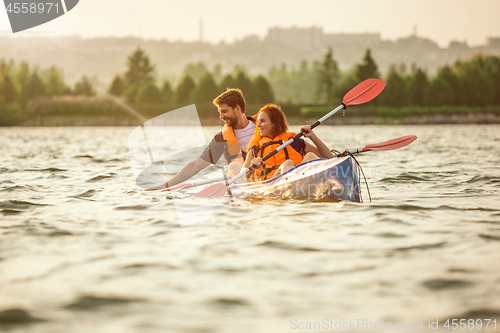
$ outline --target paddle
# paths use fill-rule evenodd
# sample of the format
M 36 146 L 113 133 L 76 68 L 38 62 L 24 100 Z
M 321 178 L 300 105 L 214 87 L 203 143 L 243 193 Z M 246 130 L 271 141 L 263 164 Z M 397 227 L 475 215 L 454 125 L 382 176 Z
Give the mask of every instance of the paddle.
M 359 84 L 351 90 L 344 96 L 342 104 L 311 125 L 312 130 L 337 112 L 345 108 L 350 105 L 356 105 L 365 103 L 373 99 L 380 94 L 386 85 L 384 81 L 377 79 L 367 79 Z M 251 171 L 255 170 L 253 165 L 244 170 L 234 177 L 224 183 L 216 184 L 210 186 L 194 195 L 197 197 L 207 197 L 224 195 L 221 192 L 225 193 L 227 187 Z M 304 135 L 304 131 L 302 131 L 262 158 L 263 163 L 290 144 Z
M 381 150 L 383 151 L 392 150 L 404 147 L 410 144 L 416 140 L 418 136 L 412 135 L 408 135 L 375 144 L 368 145 L 361 149 L 345 151 L 337 156 L 346 156 L 350 154 L 358 154 L 362 152 L 370 151 L 375 150 Z
M 343 152 L 336 155 L 335 157 L 339 157 L 346 156 L 350 154 L 357 154 L 368 151 L 377 150 L 385 151 L 398 149 L 406 146 L 410 144 L 418 138 L 414 135 L 407 135 L 401 137 L 375 144 L 368 145 L 363 148 L 351 150 L 347 150 Z M 189 183 L 183 183 L 175 185 L 161 191 L 177 191 L 188 188 L 223 181 L 225 177 L 219 177 L 217 178 Z
M 196 186 L 208 184 L 216 182 L 224 181 L 224 177 L 220 177 L 216 178 L 202 181 L 199 181 L 191 183 L 183 183 L 172 186 L 161 191 L 176 191 Z

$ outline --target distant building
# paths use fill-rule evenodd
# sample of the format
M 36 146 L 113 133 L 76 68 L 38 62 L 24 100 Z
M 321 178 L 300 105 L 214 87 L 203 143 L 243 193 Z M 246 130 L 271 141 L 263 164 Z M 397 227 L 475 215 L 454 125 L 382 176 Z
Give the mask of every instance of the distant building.
M 267 37 L 266 35 L 265 40 L 270 41 L 283 43 L 297 48 L 311 48 L 321 47 L 323 44 L 322 37 L 323 39 L 323 34 L 322 29 L 317 27 L 303 28 L 294 27 L 288 28 L 273 27 L 268 29 Z
M 335 34 L 325 34 L 323 37 L 323 44 L 326 46 L 331 46 L 337 44 L 357 44 L 367 46 L 372 46 L 381 43 L 381 38 L 379 33 L 345 33 Z
M 248 35 L 242 38 L 241 41 L 241 42 L 246 43 L 255 43 L 255 44 L 260 42 L 260 37 L 258 35 L 252 34 L 253 35 Z
M 283 28 L 277 27 L 269 28 L 265 40 L 282 43 L 298 48 L 313 48 L 331 46 L 338 44 L 358 44 L 366 46 L 372 46 L 381 42 L 381 38 L 379 33 L 338 33 L 324 34 L 322 28 L 312 26 L 308 28 L 290 27 L 292 28 Z
M 487 40 L 487 45 L 489 46 L 496 47 L 500 47 L 500 37 L 488 37 Z

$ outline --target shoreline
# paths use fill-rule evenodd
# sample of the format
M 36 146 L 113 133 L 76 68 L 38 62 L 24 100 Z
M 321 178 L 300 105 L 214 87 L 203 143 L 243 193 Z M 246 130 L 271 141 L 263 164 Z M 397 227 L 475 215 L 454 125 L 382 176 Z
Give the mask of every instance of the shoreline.
M 349 115 L 345 117 L 339 116 L 328 119 L 323 123 L 326 125 L 411 125 L 468 124 L 500 124 L 500 115 L 492 113 L 462 113 L 458 114 L 440 114 L 397 117 L 363 116 L 357 116 Z M 14 126 L 23 127 L 78 126 L 137 126 L 141 123 L 132 118 L 127 118 L 103 116 L 45 116 L 27 120 Z M 289 125 L 301 125 L 311 123 L 317 120 L 316 118 L 306 117 L 289 117 Z M 209 118 L 207 119 L 201 119 L 201 124 L 205 126 L 218 126 L 223 124 L 218 118 Z

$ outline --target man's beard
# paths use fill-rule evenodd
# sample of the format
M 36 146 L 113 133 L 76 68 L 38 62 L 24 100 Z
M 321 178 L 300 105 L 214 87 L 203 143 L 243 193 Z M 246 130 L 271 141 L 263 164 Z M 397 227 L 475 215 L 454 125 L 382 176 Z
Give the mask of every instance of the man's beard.
M 225 122 L 228 125 L 226 126 L 233 127 L 237 122 L 237 118 L 227 118 Z

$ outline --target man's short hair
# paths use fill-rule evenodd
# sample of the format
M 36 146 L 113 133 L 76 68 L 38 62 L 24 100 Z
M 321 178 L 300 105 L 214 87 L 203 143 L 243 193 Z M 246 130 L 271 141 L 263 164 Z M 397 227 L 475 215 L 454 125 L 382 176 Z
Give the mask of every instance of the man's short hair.
M 234 109 L 237 105 L 239 105 L 243 113 L 245 112 L 245 104 L 246 106 L 245 100 L 242 93 L 240 89 L 234 88 L 227 88 L 227 90 L 223 93 L 218 96 L 213 100 L 213 104 L 217 106 L 218 107 L 223 104 L 225 104 L 229 106 Z

